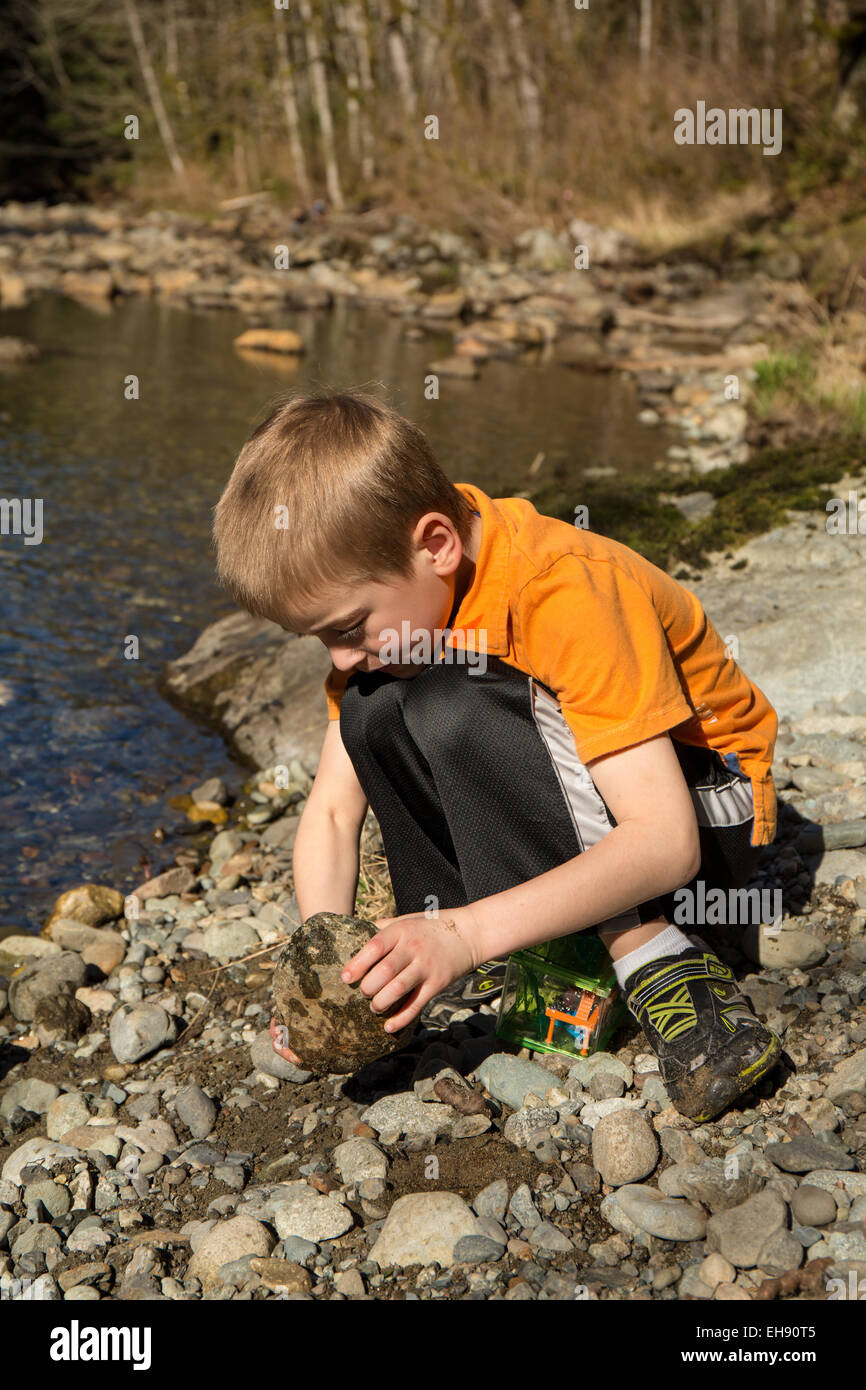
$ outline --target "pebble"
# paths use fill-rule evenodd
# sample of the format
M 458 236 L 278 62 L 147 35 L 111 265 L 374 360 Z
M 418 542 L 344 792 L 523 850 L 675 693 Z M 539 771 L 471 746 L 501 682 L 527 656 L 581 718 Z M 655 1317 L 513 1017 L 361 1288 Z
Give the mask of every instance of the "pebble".
M 79 954 L 72 952 L 62 953 L 35 960 L 19 969 L 9 982 L 8 991 L 9 1008 L 16 1019 L 25 1022 L 33 1021 L 40 1003 L 54 999 L 63 985 L 68 985 L 74 991 L 85 984 L 87 968 Z
M 551 1073 L 533 1062 L 501 1052 L 494 1052 L 484 1059 L 475 1069 L 473 1075 L 494 1098 L 516 1110 L 523 1108 L 525 1096 L 531 1091 L 542 1097 L 552 1084 Z
M 674 1241 L 689 1241 L 702 1239 L 706 1231 L 707 1217 L 701 1209 L 683 1200 L 666 1197 L 656 1189 L 642 1184 L 626 1184 L 618 1188 L 616 1195 L 618 1207 L 641 1229 L 653 1236 Z
M 754 1195 L 735 1207 L 713 1214 L 707 1223 L 706 1238 L 709 1251 L 718 1251 L 732 1264 L 739 1268 L 748 1269 L 757 1265 L 763 1247 L 775 1232 L 784 1229 L 786 1222 L 786 1204 L 779 1195 L 771 1191 L 764 1191 Z
M 174 1040 L 176 1036 L 176 1028 L 173 1020 L 163 1008 L 155 1004 L 123 1004 L 112 1016 L 109 1031 L 110 1045 L 117 1061 L 123 1063 L 137 1062 L 150 1055 Z
M 631 1109 L 606 1115 L 599 1119 L 593 1130 L 592 1143 L 593 1163 L 604 1181 L 614 1187 L 637 1182 L 651 1173 L 658 1162 L 659 1147 L 656 1135 L 643 1117 Z
M 275 1242 L 273 1237 L 265 1225 L 249 1216 L 238 1215 L 219 1222 L 205 1234 L 194 1250 L 188 1269 L 188 1276 L 198 1278 L 204 1289 L 213 1288 L 219 1283 L 219 1271 L 222 1266 L 245 1255 L 269 1256 Z
M 6 1089 L 0 1101 L 0 1115 L 8 1117 L 16 1106 L 36 1114 L 45 1114 L 60 1094 L 59 1087 L 51 1083 L 36 1079 L 24 1079 L 14 1083 Z
M 378 1238 L 369 1253 L 369 1258 L 383 1269 L 393 1266 L 403 1267 L 414 1264 L 429 1265 L 436 1262 L 443 1268 L 450 1267 L 456 1259 L 455 1246 L 462 1237 L 487 1238 L 476 1217 L 463 1199 L 455 1193 L 441 1192 L 408 1194 L 399 1198 L 392 1205 Z
M 714 1252 L 703 1260 L 698 1268 L 699 1277 L 710 1289 L 715 1290 L 720 1284 L 733 1283 L 736 1276 L 736 1268 L 718 1252 Z
M 843 1151 L 839 1145 L 826 1143 L 811 1137 L 800 1136 L 784 1143 L 771 1143 L 764 1148 L 764 1157 L 788 1173 L 807 1173 L 817 1169 L 854 1169 L 856 1165 L 854 1159 Z
M 338 1145 L 333 1152 L 333 1161 L 344 1183 L 361 1183 L 366 1179 L 384 1179 L 388 1172 L 388 1158 L 372 1140 L 361 1137 L 353 1137 Z
M 540 1224 L 542 1219 L 534 1205 L 528 1184 L 524 1183 L 519 1185 L 512 1196 L 507 1209 L 522 1228 L 530 1228 Z
M 304 1264 L 313 1259 L 319 1252 L 318 1244 L 298 1236 L 288 1236 L 282 1240 L 276 1249 L 287 1261 Z
M 200 1140 L 206 1138 L 213 1128 L 217 1112 L 215 1102 L 196 1084 L 188 1084 L 179 1091 L 175 1098 L 175 1108 L 179 1118 L 195 1139 Z
M 38 1165 L 49 1169 L 64 1158 L 79 1158 L 78 1150 L 70 1145 L 39 1137 L 26 1141 L 12 1152 L 7 1158 L 0 1174 L 3 1180 L 19 1187 L 22 1185 L 21 1171 L 31 1164 Z
M 605 1073 L 621 1077 L 627 1088 L 632 1085 L 634 1074 L 632 1068 L 613 1055 L 600 1051 L 583 1058 L 578 1059 L 569 1067 L 568 1080 L 585 1087 L 596 1074 Z
M 506 1121 L 503 1130 L 504 1137 L 518 1148 L 532 1148 L 538 1142 L 549 1136 L 550 1131 L 558 1122 L 558 1112 L 551 1106 L 539 1105 L 516 1110 Z
M 202 949 L 212 958 L 222 963 L 227 963 L 246 955 L 261 946 L 261 941 L 257 932 L 250 926 L 238 921 L 229 920 L 223 923 L 217 923 L 207 928 L 202 935 Z
M 353 1226 L 353 1213 L 338 1200 L 336 1195 L 324 1196 L 319 1194 L 304 1181 L 285 1184 L 273 1190 L 268 1205 L 270 1218 L 281 1240 L 295 1235 L 316 1243 L 337 1238 Z
M 599 1102 L 611 1099 L 617 1099 L 623 1096 L 626 1088 L 626 1083 L 622 1076 L 610 1072 L 600 1071 L 594 1073 L 590 1078 L 587 1084 L 588 1091 L 594 1101 Z
M 364 1110 L 359 1118 L 381 1136 L 394 1131 L 398 1136 L 427 1135 L 450 1131 L 457 1117 L 450 1106 L 420 1101 L 413 1091 L 386 1096 Z
M 542 1221 L 531 1229 L 528 1239 L 530 1247 L 534 1250 L 548 1250 L 552 1252 L 564 1252 L 574 1249 L 573 1242 L 557 1227 L 551 1223 Z
M 275 1053 L 273 1047 L 269 1028 L 257 1034 L 250 1047 L 250 1054 L 253 1065 L 260 1071 L 281 1080 L 293 1081 L 299 1084 L 309 1080 L 313 1075 L 312 1071 L 302 1069 Z
M 490 1218 L 497 1221 L 503 1221 L 508 1206 L 509 1196 L 509 1187 L 506 1179 L 501 1178 L 495 1180 L 482 1189 L 476 1196 L 472 1205 L 478 1216 L 482 1218 Z

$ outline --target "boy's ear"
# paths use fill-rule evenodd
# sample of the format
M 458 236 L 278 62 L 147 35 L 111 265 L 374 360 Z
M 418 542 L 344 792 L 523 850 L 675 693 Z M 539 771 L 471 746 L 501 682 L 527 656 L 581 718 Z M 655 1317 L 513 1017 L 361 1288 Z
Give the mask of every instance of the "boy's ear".
M 459 562 L 462 551 L 459 537 L 452 523 L 441 514 L 432 513 L 420 519 L 415 528 L 413 535 L 417 545 L 428 550 L 437 559 L 444 548 L 453 547 L 453 556 L 449 553 L 449 561 L 453 559 L 455 569 Z

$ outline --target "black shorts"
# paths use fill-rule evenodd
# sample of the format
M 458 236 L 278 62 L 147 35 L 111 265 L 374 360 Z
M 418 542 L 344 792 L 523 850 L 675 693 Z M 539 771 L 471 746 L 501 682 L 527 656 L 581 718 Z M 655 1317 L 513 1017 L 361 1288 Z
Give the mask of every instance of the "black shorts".
M 597 842 L 617 824 L 576 750 L 574 739 L 553 693 L 532 677 L 489 655 L 484 671 L 446 660 L 433 663 L 409 679 L 379 671 L 352 675 L 341 700 L 341 738 L 380 827 L 398 914 L 457 907 L 504 891 L 561 865 Z M 673 741 L 696 808 L 702 853 L 701 868 L 687 889 L 703 880 L 706 889 L 740 887 L 753 876 L 761 850 L 750 845 L 754 819 L 751 783 L 730 754 L 727 762 L 715 751 Z M 674 893 L 639 904 L 616 918 L 595 925 L 607 931 L 626 929 L 663 915 L 673 923 Z

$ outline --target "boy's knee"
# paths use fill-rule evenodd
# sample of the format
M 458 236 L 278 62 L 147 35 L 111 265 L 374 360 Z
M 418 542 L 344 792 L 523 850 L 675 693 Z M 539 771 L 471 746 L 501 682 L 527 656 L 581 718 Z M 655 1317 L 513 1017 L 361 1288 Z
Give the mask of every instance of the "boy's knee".
M 467 672 L 459 667 L 444 662 L 433 665 L 411 681 L 405 704 L 405 718 L 414 738 L 427 752 L 448 751 L 466 744 L 478 730 L 478 713 Z

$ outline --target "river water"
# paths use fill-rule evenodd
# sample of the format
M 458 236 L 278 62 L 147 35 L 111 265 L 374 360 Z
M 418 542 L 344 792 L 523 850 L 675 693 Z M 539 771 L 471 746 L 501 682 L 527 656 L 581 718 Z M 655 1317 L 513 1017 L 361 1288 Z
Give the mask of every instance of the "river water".
M 423 427 L 451 480 L 474 482 L 494 497 L 530 486 L 527 469 L 539 451 L 545 454 L 541 478 L 557 467 L 578 486 L 584 467 L 648 468 L 673 438 L 636 424 L 636 390 L 621 378 L 579 374 L 537 356 L 527 363 L 490 361 L 474 383 L 441 378 L 439 401 L 424 400 L 424 379 L 431 361 L 450 352 L 450 334 L 407 340 L 401 320 L 384 311 L 347 306 L 291 316 L 309 349 L 301 361 L 242 359 L 231 342 L 249 323 L 235 312 L 194 312 L 143 299 L 102 310 L 47 295 L 25 309 L 0 314 L 0 334 L 26 337 L 43 349 L 40 362 L 0 372 L 0 499 L 42 499 L 43 540 L 28 545 L 21 534 L 0 537 L 0 928 L 39 929 L 57 893 L 86 879 L 128 889 L 170 861 L 185 819 L 166 800 L 217 773 L 235 790 L 243 779 L 217 736 L 192 724 L 159 697 L 155 682 L 163 665 L 186 650 L 204 626 L 233 608 L 212 577 L 211 514 L 240 446 L 270 401 L 286 390 L 353 387 L 379 394 Z M 125 377 L 139 377 L 139 400 L 125 400 Z M 157 826 L 166 832 L 164 844 L 153 840 Z

